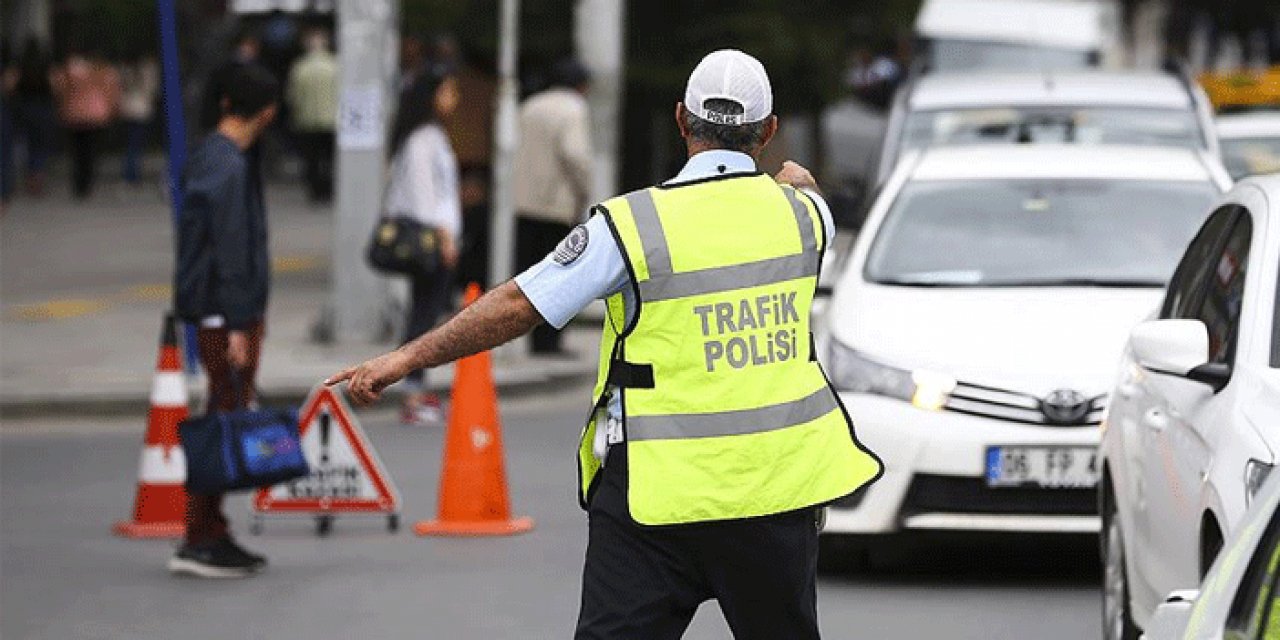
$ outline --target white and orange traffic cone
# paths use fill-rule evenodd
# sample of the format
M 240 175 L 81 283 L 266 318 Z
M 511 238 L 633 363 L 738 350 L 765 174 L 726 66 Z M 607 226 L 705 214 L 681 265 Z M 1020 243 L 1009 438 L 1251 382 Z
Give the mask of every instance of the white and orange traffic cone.
M 178 348 L 175 322 L 172 314 L 166 314 L 156 372 L 151 391 L 147 430 L 140 459 L 138 487 L 132 521 L 117 522 L 112 529 L 116 534 L 134 538 L 153 538 L 178 537 L 184 534 L 187 497 L 184 486 L 186 475 L 186 461 L 178 438 L 178 424 L 188 417 L 188 396 Z

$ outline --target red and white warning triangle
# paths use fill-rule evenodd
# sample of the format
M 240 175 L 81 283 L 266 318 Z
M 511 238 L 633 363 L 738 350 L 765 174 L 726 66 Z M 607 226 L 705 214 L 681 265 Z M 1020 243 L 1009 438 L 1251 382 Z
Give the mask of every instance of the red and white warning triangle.
M 253 509 L 259 512 L 328 513 L 352 512 L 363 513 L 397 513 L 402 498 L 351 410 L 339 392 L 329 387 L 321 386 L 313 390 L 298 415 L 302 448 L 311 466 L 311 473 L 307 476 L 259 490 L 253 502 Z

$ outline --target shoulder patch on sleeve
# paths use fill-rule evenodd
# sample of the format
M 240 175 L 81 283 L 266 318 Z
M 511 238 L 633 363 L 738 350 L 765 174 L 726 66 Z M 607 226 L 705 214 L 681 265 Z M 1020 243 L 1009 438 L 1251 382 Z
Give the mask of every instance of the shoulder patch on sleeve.
M 555 262 L 563 266 L 569 265 L 582 255 L 589 243 L 589 234 L 586 226 L 580 224 L 573 229 L 556 248 L 552 255 Z

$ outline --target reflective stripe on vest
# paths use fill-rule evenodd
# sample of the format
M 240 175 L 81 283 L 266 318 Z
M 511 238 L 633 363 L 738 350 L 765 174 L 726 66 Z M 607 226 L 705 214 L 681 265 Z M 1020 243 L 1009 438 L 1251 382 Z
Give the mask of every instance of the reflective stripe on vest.
M 821 219 L 809 198 L 764 176 L 738 176 L 696 184 L 635 192 L 600 205 L 632 274 L 638 306 L 632 326 L 621 320 L 622 294 L 612 296 L 601 346 L 601 366 L 596 388 L 597 407 L 602 407 L 611 366 L 652 370 L 653 385 L 620 389 L 627 454 L 628 503 L 633 519 L 642 524 L 674 524 L 768 515 L 816 505 L 847 495 L 880 474 L 880 462 L 856 443 L 848 419 L 810 350 L 809 313 L 825 240 L 819 234 Z M 600 467 L 590 448 L 600 410 L 588 421 L 579 446 L 580 485 L 584 504 Z

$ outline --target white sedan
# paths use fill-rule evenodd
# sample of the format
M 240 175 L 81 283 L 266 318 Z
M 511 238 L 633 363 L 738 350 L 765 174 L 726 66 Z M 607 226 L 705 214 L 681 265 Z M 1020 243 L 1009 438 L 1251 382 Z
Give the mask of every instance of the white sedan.
M 1156 611 L 1144 636 L 1144 640 L 1274 640 L 1280 637 L 1280 476 L 1268 480 L 1257 495 L 1257 499 L 1230 542 L 1211 568 L 1199 589 L 1174 591 Z
M 1094 459 L 1105 396 L 1128 331 L 1156 305 L 1174 264 L 1213 201 L 1230 185 L 1224 169 L 1204 152 L 1180 148 L 1047 145 L 938 147 L 905 157 L 877 200 L 845 265 L 817 334 L 823 361 L 865 444 L 882 458 L 887 468 L 880 481 L 829 507 L 824 539 L 827 563 L 843 563 L 836 554 L 859 555 L 863 536 L 917 530 L 1097 533 L 1098 526 Z
M 1212 211 L 1186 252 L 1173 276 L 1156 318 L 1135 327 L 1123 358 L 1104 425 L 1100 453 L 1103 476 L 1101 495 L 1104 523 L 1104 629 L 1107 639 L 1135 638 L 1169 591 L 1196 586 L 1227 539 L 1232 534 L 1280 452 L 1280 320 L 1277 316 L 1277 277 L 1280 265 L 1280 175 L 1243 180 Z

